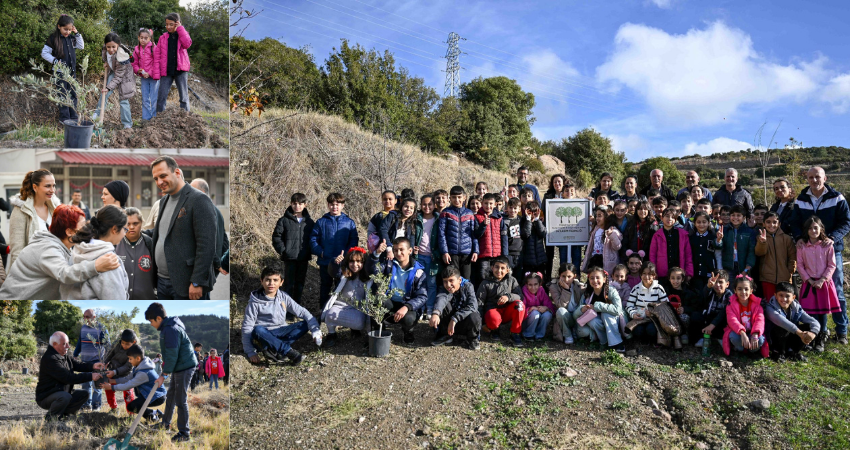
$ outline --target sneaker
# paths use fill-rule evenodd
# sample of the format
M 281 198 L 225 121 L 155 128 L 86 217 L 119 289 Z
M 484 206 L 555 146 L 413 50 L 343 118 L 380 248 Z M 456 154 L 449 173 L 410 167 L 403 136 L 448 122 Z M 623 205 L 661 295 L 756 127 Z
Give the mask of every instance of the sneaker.
M 262 353 L 266 359 L 272 362 L 282 362 L 283 360 L 277 352 L 269 348 L 263 348 Z
M 473 351 L 477 351 L 480 350 L 480 341 L 478 338 L 474 338 L 476 339 L 473 339 L 468 342 L 468 346 L 467 348 Z
M 176 443 L 177 442 L 188 442 L 192 441 L 190 435 L 179 432 L 173 437 L 172 437 L 171 441 Z
M 433 341 L 431 342 L 431 346 L 440 346 L 445 344 L 449 344 L 453 342 L 453 337 L 446 334 L 442 336 L 437 338 Z
M 500 341 L 500 335 L 498 330 L 492 330 L 490 333 L 490 338 L 491 340 L 496 342 Z
M 403 342 L 406 344 L 413 344 L 415 341 L 415 337 L 413 333 L 412 332 L 410 333 L 405 333 L 403 338 Z
M 680 340 L 681 344 L 686 345 L 690 344 L 689 343 L 689 340 L 688 335 L 684 334 L 683 333 L 680 337 Z
M 338 339 L 337 338 L 337 333 L 329 333 L 326 337 L 323 343 L 323 347 L 329 348 L 334 347 L 337 343 Z
M 700 348 L 702 348 L 704 344 L 704 338 L 700 338 L 695 345 L 695 347 Z
M 837 338 L 837 343 L 841 345 L 847 345 L 848 343 L 848 341 L 847 334 L 838 334 L 836 340 Z
M 117 415 L 119 414 L 119 411 L 117 407 L 115 408 L 110 408 L 110 414 Z
M 792 361 L 803 362 L 807 362 L 808 360 L 806 356 L 799 352 L 791 354 L 790 354 L 788 358 Z
M 301 363 L 304 357 L 303 355 L 294 349 L 290 349 L 286 354 L 286 357 L 291 361 L 293 365 L 297 365 Z
M 618 353 L 625 353 L 626 350 L 625 345 L 625 344 L 621 342 L 620 344 L 613 346 L 609 347 L 613 349 Z
M 515 333 L 511 333 L 511 339 L 514 347 L 524 347 L 524 344 L 522 339 L 519 334 Z
M 574 343 L 574 337 L 571 335 L 573 334 L 568 334 L 564 339 L 564 344 L 569 345 L 575 344 Z

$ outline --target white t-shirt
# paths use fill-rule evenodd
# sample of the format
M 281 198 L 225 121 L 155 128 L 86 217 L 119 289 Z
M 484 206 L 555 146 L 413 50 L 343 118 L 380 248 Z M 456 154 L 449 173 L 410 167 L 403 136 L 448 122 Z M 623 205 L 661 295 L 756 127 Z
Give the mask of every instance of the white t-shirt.
M 38 226 L 39 230 L 49 231 L 49 227 L 52 222 L 52 214 L 48 212 L 48 216 L 46 221 L 36 214 L 36 218 L 38 223 Z
M 430 238 L 433 227 L 436 222 L 436 216 L 429 219 L 423 219 L 423 231 L 419 246 L 419 254 L 425 256 L 431 256 L 430 242 Z

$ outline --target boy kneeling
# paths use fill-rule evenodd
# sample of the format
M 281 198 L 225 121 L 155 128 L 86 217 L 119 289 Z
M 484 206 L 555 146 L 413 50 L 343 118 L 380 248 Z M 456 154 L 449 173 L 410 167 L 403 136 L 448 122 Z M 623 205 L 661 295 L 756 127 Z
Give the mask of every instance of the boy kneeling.
M 463 346 L 471 350 L 478 350 L 480 346 L 479 338 L 481 326 L 481 319 L 478 310 L 474 287 L 470 281 L 462 278 L 459 269 L 454 266 L 447 266 L 442 273 L 443 285 L 439 288 L 433 312 L 430 318 L 429 326 L 437 329 L 437 337 L 431 345 L 436 346 L 451 343 L 457 334 L 463 342 Z
M 137 344 L 132 344 L 125 352 L 132 369 L 131 373 L 125 377 L 114 379 L 110 379 L 108 384 L 104 383 L 103 388 L 106 392 L 115 391 L 125 391 L 134 390 L 136 398 L 127 405 L 128 412 L 139 413 L 148 395 L 155 389 L 153 396 L 147 407 L 161 406 L 166 400 L 166 390 L 163 385 L 155 386 L 155 382 L 159 377 L 152 360 L 144 356 L 142 348 Z M 161 413 L 156 410 L 146 408 L 142 416 L 149 421 L 156 421 L 161 417 Z
M 807 358 L 800 353 L 804 347 L 813 341 L 820 331 L 820 326 L 819 322 L 806 313 L 796 299 L 794 286 L 787 282 L 779 282 L 775 288 L 775 295 L 768 300 L 763 301 L 763 309 L 767 319 L 765 332 L 770 351 L 770 358 L 780 361 L 786 359 L 806 362 Z
M 288 295 L 279 289 L 283 282 L 282 269 L 276 264 L 263 269 L 261 276 L 263 288 L 251 292 L 241 329 L 243 348 L 252 363 L 259 363 L 260 360 L 254 345 L 255 341 L 266 358 L 273 362 L 281 362 L 284 356 L 297 366 L 303 359 L 303 355 L 290 346 L 310 330 L 316 345 L 321 345 L 321 332 L 318 322 L 307 309 L 299 305 Z M 287 312 L 303 320 L 287 325 L 286 318 Z

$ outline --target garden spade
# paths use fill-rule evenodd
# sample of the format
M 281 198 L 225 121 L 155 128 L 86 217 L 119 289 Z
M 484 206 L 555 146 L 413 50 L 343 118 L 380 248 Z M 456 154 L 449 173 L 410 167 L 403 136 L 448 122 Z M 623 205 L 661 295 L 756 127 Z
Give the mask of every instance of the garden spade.
M 161 385 L 163 383 L 157 380 L 147 397 L 144 403 L 132 424 L 123 441 L 112 438 L 104 445 L 103 450 L 138 450 L 138 448 L 128 444 L 142 418 L 144 412 L 151 401 L 157 390 Z
M 99 126 L 102 126 L 104 118 L 105 112 L 105 107 L 106 93 L 101 92 L 101 98 L 99 108 L 99 112 L 100 114 L 98 118 Z M 108 76 L 108 70 L 105 70 L 104 73 L 103 85 L 103 89 L 106 89 Z

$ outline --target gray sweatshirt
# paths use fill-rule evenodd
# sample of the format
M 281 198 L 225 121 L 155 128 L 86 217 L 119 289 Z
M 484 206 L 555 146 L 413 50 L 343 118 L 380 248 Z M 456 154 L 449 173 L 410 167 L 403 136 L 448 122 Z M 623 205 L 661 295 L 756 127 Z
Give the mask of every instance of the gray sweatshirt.
M 251 334 L 256 326 L 262 326 L 271 330 L 286 326 L 286 316 L 287 312 L 307 322 L 310 332 L 314 334 L 320 331 L 319 323 L 308 310 L 299 305 L 287 294 L 279 290 L 274 299 L 267 299 L 262 288 L 251 293 L 248 305 L 245 310 L 245 314 L 241 330 L 243 347 L 244 352 L 250 357 L 258 354 L 251 341 Z
M 35 234 L 28 245 L 21 252 L 13 267 L 8 270 L 6 280 L 0 289 L 0 299 L 42 299 L 57 300 L 61 298 L 60 286 L 82 282 L 98 275 L 94 260 L 88 260 L 72 265 L 70 261 L 72 253 L 62 242 L 59 238 L 48 232 L 41 231 Z
M 115 391 L 126 391 L 142 385 L 149 381 L 148 375 L 141 370 L 143 370 L 155 368 L 154 364 L 150 358 L 144 357 L 137 368 L 137 373 L 134 375 L 131 370 L 129 374 L 123 377 L 120 377 L 115 379 L 118 384 L 111 387 Z
M 99 274 L 81 283 L 63 284 L 60 289 L 61 300 L 127 300 L 129 280 L 123 264 L 116 269 Z M 82 242 L 74 246 L 72 256 L 74 264 L 86 261 L 94 261 L 104 254 L 114 252 L 115 248 L 111 243 L 92 238 L 89 243 Z
M 808 324 L 811 332 L 817 334 L 821 331 L 819 322 L 806 313 L 802 308 L 798 301 L 794 300 L 789 307 L 787 315 L 774 296 L 768 301 L 762 301 L 763 310 L 766 318 L 772 325 L 783 329 L 792 334 L 796 334 L 799 331 L 798 324 Z

